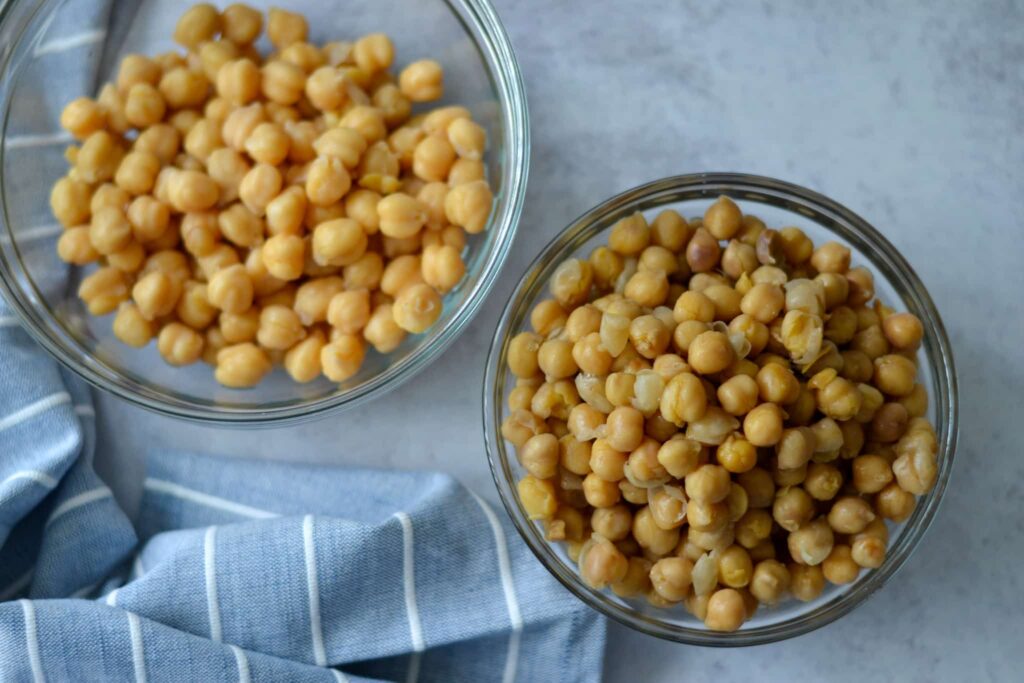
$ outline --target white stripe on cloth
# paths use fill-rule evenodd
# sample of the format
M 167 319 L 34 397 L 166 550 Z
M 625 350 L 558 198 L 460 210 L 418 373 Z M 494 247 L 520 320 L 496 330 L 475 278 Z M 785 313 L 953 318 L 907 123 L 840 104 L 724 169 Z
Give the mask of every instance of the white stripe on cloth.
M 338 670 L 334 669 L 329 669 L 334 676 L 335 680 L 339 683 L 348 683 L 349 680 L 344 673 Z
M 42 670 L 37 631 L 36 615 L 34 606 L 32 602 L 28 600 L 23 599 L 19 601 L 22 607 L 25 625 L 26 646 L 34 683 L 43 683 L 45 680 Z
M 0 483 L 0 487 L 20 479 L 28 479 L 48 489 L 52 489 L 57 486 L 58 481 L 48 474 L 37 470 L 23 470 L 12 473 Z
M 64 229 L 60 224 L 49 224 L 47 225 L 37 226 L 18 231 L 13 240 L 9 233 L 0 234 L 0 242 L 6 244 L 10 244 L 14 241 L 21 243 L 43 238 L 54 237 L 62 233 Z
M 204 536 L 204 568 L 206 587 L 206 592 L 211 639 L 216 642 L 222 642 L 222 631 L 216 580 L 215 545 L 216 526 L 209 526 Z
M 7 327 L 19 327 L 19 321 L 17 317 L 13 316 L 0 316 L 0 329 Z
M 46 523 L 47 527 L 60 517 L 75 509 L 96 501 L 112 497 L 112 492 L 107 486 L 102 486 L 84 492 L 70 498 L 59 505 L 53 510 Z
M 410 631 L 411 642 L 414 652 L 410 660 L 409 670 L 406 679 L 408 683 L 414 683 L 418 677 L 420 665 L 420 654 L 425 648 L 415 589 L 414 552 L 413 526 L 410 517 L 404 512 L 398 511 L 394 515 L 401 524 L 403 539 L 403 572 L 404 594 Z
M 514 586 L 506 536 L 499 520 L 486 502 L 470 490 L 470 493 L 482 510 L 490 525 L 495 539 L 500 576 L 512 631 L 510 635 L 507 658 L 502 680 L 505 683 L 512 683 L 515 679 L 518 660 L 518 654 L 523 623 L 520 609 Z
M 47 396 L 19 409 L 0 419 L 0 431 L 6 430 L 34 417 L 56 406 L 71 402 L 71 396 L 66 392 L 61 391 Z
M 120 589 L 116 588 L 107 595 L 105 602 L 108 606 L 115 607 L 117 606 L 117 601 L 119 590 Z
M 247 657 L 242 649 L 234 645 L 228 645 L 234 655 L 238 669 L 239 679 L 239 683 L 251 683 L 250 669 Z
M 97 29 L 57 39 L 38 45 L 32 53 L 36 57 L 47 54 L 61 52 L 80 47 L 97 43 L 103 41 L 106 36 L 106 31 L 101 29 Z
M 94 407 L 90 405 L 84 404 L 74 406 L 74 411 L 76 415 L 82 416 L 95 417 L 96 415 Z
M 42 146 L 70 143 L 74 141 L 74 137 L 70 133 L 63 131 L 44 134 L 26 134 L 10 136 L 6 138 L 6 146 L 9 149 L 22 148 L 30 148 Z
M 169 481 L 152 478 L 145 478 L 144 488 L 148 490 L 158 492 L 216 509 L 233 513 L 241 516 L 259 519 L 275 518 L 281 516 L 276 513 L 260 509 L 194 490 Z
M 140 621 L 138 616 L 131 612 L 127 612 L 130 633 L 133 665 L 136 683 L 146 683 L 147 678 L 144 649 Z
M 145 575 L 145 570 L 143 564 L 141 552 L 139 552 L 135 557 L 133 563 L 132 572 L 133 578 L 140 578 Z
M 327 662 L 324 644 L 320 608 L 320 597 L 314 538 L 314 523 L 312 515 L 306 515 L 303 520 L 303 540 L 308 592 L 311 638 L 315 664 L 325 667 Z

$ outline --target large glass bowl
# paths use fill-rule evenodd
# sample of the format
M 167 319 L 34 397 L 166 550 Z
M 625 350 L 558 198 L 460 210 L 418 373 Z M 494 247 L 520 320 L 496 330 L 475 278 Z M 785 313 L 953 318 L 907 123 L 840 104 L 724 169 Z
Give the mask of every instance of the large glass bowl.
M 263 10 L 274 4 L 311 16 L 310 41 L 351 39 L 376 30 L 390 34 L 396 47 L 396 65 L 429 56 L 445 67 L 445 96 L 441 102 L 466 105 L 487 131 L 489 144 L 484 163 L 496 198 L 487 230 L 469 240 L 464 256 L 468 272 L 462 283 L 444 298 L 444 310 L 438 322 L 424 335 L 410 335 L 396 351 L 385 356 L 370 352 L 360 372 L 340 386 L 325 379 L 299 386 L 279 369 L 252 390 L 233 390 L 218 386 L 208 365 L 174 368 L 162 361 L 153 344 L 142 350 L 130 349 L 112 337 L 111 316 L 89 317 L 74 292 L 86 269 L 69 268 L 57 259 L 54 245 L 60 230 L 48 209 L 49 186 L 67 170 L 62 151 L 72 140 L 59 132 L 58 119 L 62 105 L 75 97 L 94 94 L 100 84 L 110 79 L 122 55 L 133 52 L 154 54 L 176 48 L 171 41 L 172 25 L 157 18 L 182 13 L 190 3 L 168 3 L 164 0 L 9 0 L 0 9 L 0 288 L 28 332 L 59 360 L 92 383 L 145 408 L 180 417 L 220 423 L 276 423 L 308 417 L 342 406 L 351 406 L 394 387 L 424 367 L 454 340 L 480 307 L 509 251 L 524 198 L 529 154 L 529 136 L 525 92 L 512 47 L 489 0 L 340 0 L 249 2 Z M 109 13 L 101 29 L 81 26 L 82 19 L 94 20 L 97 13 Z M 85 63 L 94 72 L 74 79 Z
M 665 639 L 705 646 L 743 646 L 772 642 L 806 633 L 846 614 L 880 588 L 907 561 L 935 515 L 950 475 L 957 435 L 957 388 L 951 347 L 935 306 L 913 269 L 880 232 L 850 210 L 817 193 L 789 183 L 758 176 L 724 173 L 704 173 L 666 178 L 635 188 L 603 202 L 574 221 L 544 249 L 524 274 L 503 313 L 489 353 L 483 396 L 486 445 L 493 477 L 502 500 L 520 534 L 546 568 L 569 589 L 592 608 L 632 628 Z M 505 361 L 509 340 L 527 327 L 530 309 L 548 294 L 548 283 L 558 264 L 573 256 L 585 257 L 593 248 L 606 243 L 608 230 L 619 219 L 639 210 L 651 217 L 663 208 L 674 208 L 686 216 L 701 216 L 719 194 L 732 197 L 744 211 L 761 217 L 769 227 L 800 226 L 815 242 L 836 240 L 852 248 L 854 265 L 865 265 L 874 272 L 877 297 L 888 305 L 915 313 L 922 321 L 925 334 L 920 356 L 919 379 L 929 391 L 929 418 L 935 426 L 939 444 L 937 484 L 919 500 L 911 517 L 900 525 L 890 525 L 890 543 L 886 560 L 880 568 L 863 572 L 858 580 L 846 587 L 829 586 L 818 599 L 805 604 L 791 599 L 773 608 L 763 607 L 736 633 L 711 632 L 682 608 L 658 609 L 641 600 L 623 600 L 609 591 L 596 591 L 584 583 L 562 544 L 546 542 L 542 527 L 527 517 L 517 498 L 516 483 L 525 473 L 511 448 L 500 436 L 500 426 L 508 409 L 506 399 L 516 379 L 507 371 Z

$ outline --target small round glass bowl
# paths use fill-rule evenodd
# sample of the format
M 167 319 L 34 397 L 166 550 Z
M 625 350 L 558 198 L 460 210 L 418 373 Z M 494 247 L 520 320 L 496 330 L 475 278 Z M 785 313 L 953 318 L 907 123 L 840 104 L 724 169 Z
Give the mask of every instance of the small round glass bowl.
M 529 131 L 525 90 L 510 42 L 489 0 L 378 0 L 374 2 L 254 1 L 263 10 L 273 3 L 311 16 L 311 41 L 349 39 L 378 30 L 388 33 L 396 44 L 396 65 L 427 57 L 437 59 L 445 69 L 445 97 L 438 103 L 466 105 L 488 133 L 489 147 L 484 161 L 495 198 L 487 231 L 470 238 L 464 256 L 468 273 L 459 286 L 445 297 L 442 316 L 426 334 L 409 336 L 397 350 L 384 356 L 370 351 L 359 374 L 339 386 L 323 378 L 301 386 L 278 369 L 252 390 L 230 390 L 217 384 L 208 365 L 173 368 L 162 361 L 153 344 L 141 350 L 131 349 L 113 338 L 110 316 L 90 317 L 76 296 L 79 281 L 90 269 L 69 268 L 56 257 L 55 243 L 60 231 L 48 208 L 50 186 L 67 171 L 63 150 L 72 140 L 60 133 L 58 119 L 62 106 L 74 97 L 93 94 L 101 83 L 109 80 L 123 54 L 154 54 L 177 48 L 171 41 L 172 22 L 186 6 L 161 1 L 113 2 L 107 31 L 81 28 L 83 10 L 94 6 L 74 0 L 10 0 L 0 12 L 0 121 L 0 289 L 33 337 L 56 358 L 95 385 L 143 407 L 173 416 L 224 424 L 278 423 L 306 418 L 367 400 L 399 385 L 439 355 L 467 325 L 493 285 L 511 246 L 525 193 L 529 153 Z M 82 63 L 91 65 L 81 77 L 64 75 L 82 73 Z
M 492 473 L 503 503 L 522 537 L 549 571 L 590 607 L 636 630 L 673 641 L 706 646 L 744 646 L 772 642 L 806 633 L 846 614 L 881 587 L 907 561 L 935 515 L 949 479 L 957 435 L 957 388 L 951 347 L 935 306 L 909 264 L 876 229 L 844 206 L 805 188 L 764 177 L 726 173 L 704 173 L 666 178 L 635 188 L 603 202 L 574 221 L 537 256 L 519 283 L 503 313 L 488 357 L 483 399 L 486 445 Z M 929 391 L 929 419 L 934 423 L 940 447 L 938 480 L 931 492 L 918 499 L 916 509 L 906 522 L 891 526 L 887 559 L 879 569 L 863 572 L 859 579 L 846 587 L 829 586 L 818 599 L 805 604 L 791 599 L 773 608 L 763 607 L 734 634 L 709 631 L 682 607 L 657 609 L 643 600 L 623 600 L 609 591 L 596 591 L 584 583 L 563 545 L 546 541 L 542 527 L 527 517 L 518 500 L 516 483 L 525 473 L 515 457 L 514 449 L 501 438 L 500 427 L 507 412 L 507 396 L 515 382 L 504 361 L 511 338 L 528 327 L 529 312 L 538 301 L 548 296 L 548 283 L 557 266 L 570 256 L 585 258 L 593 248 L 606 243 L 608 230 L 619 219 L 639 210 L 651 217 L 661 209 L 674 208 L 687 216 L 700 216 L 717 197 L 724 194 L 736 200 L 744 211 L 758 215 L 769 227 L 799 226 L 817 243 L 834 239 L 852 248 L 854 265 L 867 265 L 875 275 L 876 293 L 882 302 L 917 314 L 925 328 L 918 379 Z

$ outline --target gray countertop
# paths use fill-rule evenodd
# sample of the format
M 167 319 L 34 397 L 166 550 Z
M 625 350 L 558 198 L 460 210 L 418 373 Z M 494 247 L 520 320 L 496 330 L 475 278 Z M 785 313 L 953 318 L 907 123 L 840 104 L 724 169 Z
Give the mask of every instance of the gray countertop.
M 673 645 L 611 626 L 606 661 L 607 681 L 697 680 L 704 674 L 720 680 L 1018 680 L 1021 648 L 1024 465 L 1021 393 L 1024 388 L 1024 303 L 1024 3 L 912 0 L 862 3 L 816 2 L 554 2 L 501 0 L 498 6 L 519 56 L 530 100 L 533 140 L 529 190 L 520 232 L 500 281 L 468 331 L 440 360 L 396 392 L 370 405 L 320 422 L 276 430 L 222 431 L 176 423 L 172 447 L 237 455 L 388 467 L 445 469 L 485 496 L 495 499 L 484 452 L 479 409 L 484 356 L 501 307 L 528 262 L 565 223 L 608 196 L 656 177 L 703 170 L 743 171 L 774 176 L 808 186 L 842 202 L 874 223 L 909 259 L 929 288 L 945 320 L 957 357 L 962 415 L 958 460 L 945 502 L 915 556 L 881 592 L 842 620 L 811 634 L 780 644 L 728 651 Z M 156 433 L 168 434 L 168 421 L 103 396 L 98 409 L 108 449 L 101 454 L 101 468 L 129 476 Z

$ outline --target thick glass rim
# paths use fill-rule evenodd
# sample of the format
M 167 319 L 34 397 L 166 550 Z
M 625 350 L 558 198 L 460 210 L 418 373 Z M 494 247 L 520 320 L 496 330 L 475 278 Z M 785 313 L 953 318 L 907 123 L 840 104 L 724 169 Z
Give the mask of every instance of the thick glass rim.
M 30 336 L 63 364 L 90 383 L 129 402 L 155 412 L 194 421 L 227 425 L 277 425 L 308 420 L 337 409 L 353 407 L 395 388 L 416 374 L 452 344 L 478 311 L 494 285 L 511 248 L 525 199 L 530 151 L 530 134 L 525 86 L 511 42 L 490 0 L 443 0 L 479 50 L 501 108 L 503 183 L 496 193 L 498 200 L 488 230 L 496 235 L 467 296 L 429 340 L 379 374 L 350 390 L 298 405 L 266 407 L 201 406 L 182 398 L 173 398 L 119 374 L 116 370 L 73 351 L 75 347 L 69 331 L 48 321 L 49 310 L 24 267 L 9 225 L 5 198 L 0 211 L 0 233 L 12 235 L 10 251 L 0 247 L 0 289 Z M 0 4 L 0 73 L 8 73 L 22 43 L 32 37 L 24 35 L 33 18 L 50 0 L 23 1 Z M 0 135 L 6 138 L 6 123 L 9 119 L 12 84 L 7 78 L 0 81 L 0 102 L 4 107 L 4 127 Z M 5 146 L 0 143 L 0 169 Z M 0 193 L 6 193 L 0 179 Z
M 856 213 L 817 192 L 780 180 L 748 174 L 711 172 L 676 176 L 653 181 L 614 196 L 580 216 L 546 246 L 528 267 L 503 311 L 489 351 L 483 387 L 483 415 L 486 450 L 492 475 L 499 495 L 520 536 L 552 575 L 591 608 L 637 631 L 672 641 L 700 646 L 733 647 L 770 643 L 801 635 L 826 625 L 851 611 L 886 583 L 907 561 L 934 518 L 950 478 L 957 439 L 958 411 L 957 382 L 951 344 L 933 301 L 909 263 L 880 232 Z M 925 330 L 924 353 L 938 391 L 930 399 L 936 406 L 939 468 L 936 486 L 918 501 L 916 508 L 889 549 L 885 563 L 824 604 L 782 622 L 724 633 L 670 623 L 626 608 L 604 593 L 590 589 L 557 555 L 536 524 L 529 520 L 518 501 L 512 464 L 515 460 L 500 434 L 507 375 L 503 362 L 513 330 L 520 330 L 532 306 L 558 264 L 620 218 L 632 213 L 686 200 L 711 199 L 723 194 L 748 203 L 769 205 L 802 214 L 855 247 L 870 265 L 894 287 L 909 310 L 920 316 Z

